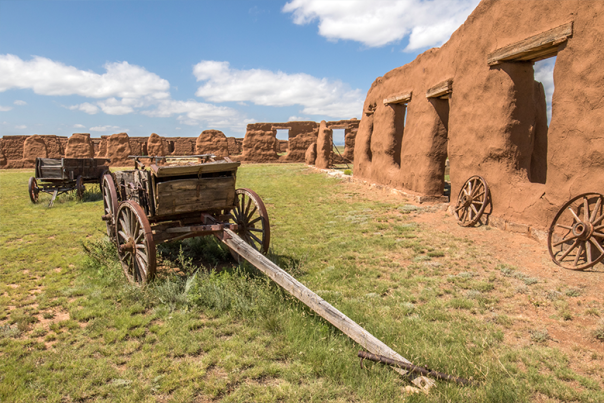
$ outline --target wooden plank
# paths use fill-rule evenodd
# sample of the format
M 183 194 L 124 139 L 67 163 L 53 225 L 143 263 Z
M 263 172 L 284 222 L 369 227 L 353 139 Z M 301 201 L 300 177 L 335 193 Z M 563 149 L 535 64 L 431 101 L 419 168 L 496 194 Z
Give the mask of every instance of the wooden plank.
M 388 104 L 392 104 L 407 103 L 411 101 L 412 95 L 412 91 L 392 96 L 384 99 L 383 102 L 385 105 Z
M 206 173 L 225 172 L 236 171 L 241 163 L 239 162 L 232 162 L 228 163 L 214 163 L 178 166 L 158 166 L 152 163 L 151 168 L 157 177 L 164 177 L 188 175 L 200 175 Z
M 505 61 L 537 61 L 555 55 L 558 49 L 558 46 L 572 36 L 573 30 L 573 21 L 533 36 L 498 49 L 488 55 L 487 59 L 487 63 L 492 66 Z
M 437 84 L 429 89 L 426 93 L 426 98 L 438 98 L 450 94 L 452 90 L 453 79 L 448 79 Z
M 184 179 L 160 182 L 156 184 L 156 210 L 155 214 L 159 216 L 177 214 L 191 212 L 199 212 L 217 208 L 228 208 L 234 205 L 235 191 L 235 177 L 223 177 L 219 178 L 200 178 Z
M 231 230 L 225 229 L 224 233 L 231 238 L 222 240 L 225 244 L 265 274 L 291 294 L 370 352 L 410 364 L 410 362 L 331 305 L 264 256 L 246 243 Z

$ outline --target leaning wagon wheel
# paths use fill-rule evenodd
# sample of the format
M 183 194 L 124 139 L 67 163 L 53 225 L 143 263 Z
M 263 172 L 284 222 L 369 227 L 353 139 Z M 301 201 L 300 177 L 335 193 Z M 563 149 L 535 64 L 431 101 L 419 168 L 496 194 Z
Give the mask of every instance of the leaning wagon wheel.
M 81 201 L 83 197 L 85 189 L 85 188 L 82 176 L 80 175 L 79 175 L 76 180 L 76 198 Z
M 583 270 L 596 264 L 604 258 L 604 195 L 597 193 L 585 193 L 576 196 L 562 206 L 555 217 L 548 231 L 548 249 L 554 263 L 564 268 L 574 270 Z
M 115 230 L 116 218 L 116 214 L 118 206 L 117 195 L 115 185 L 112 177 L 110 174 L 106 174 L 103 178 L 102 183 L 102 188 L 104 211 L 105 214 L 103 218 L 106 222 L 107 230 L 107 234 L 111 240 L 115 241 L 116 234 Z
M 233 222 L 238 225 L 237 233 L 245 242 L 261 253 L 266 254 L 270 244 L 270 225 L 267 211 L 261 198 L 253 191 L 249 189 L 237 189 L 236 194 L 235 207 L 231 212 Z M 233 255 L 238 261 L 238 256 Z
M 38 200 L 39 189 L 37 185 L 37 181 L 34 177 L 30 177 L 28 185 L 28 191 L 31 202 L 35 204 L 39 201 Z
M 134 201 L 129 200 L 121 203 L 117 213 L 116 227 L 118 252 L 125 275 L 131 283 L 135 283 L 144 284 L 154 277 L 156 269 L 156 250 L 151 228 L 143 209 Z
M 480 219 L 486 207 L 490 193 L 489 188 L 484 178 L 477 176 L 471 176 L 465 183 L 460 191 L 455 208 L 455 215 L 458 221 L 458 224 L 465 227 L 475 225 Z

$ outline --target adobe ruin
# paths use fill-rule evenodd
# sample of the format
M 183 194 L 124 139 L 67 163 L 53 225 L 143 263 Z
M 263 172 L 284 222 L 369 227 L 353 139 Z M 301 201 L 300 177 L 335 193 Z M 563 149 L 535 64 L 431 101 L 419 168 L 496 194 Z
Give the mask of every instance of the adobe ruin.
M 50 135 L 16 136 L 3 136 L 0 140 L 0 168 L 32 168 L 36 157 L 59 158 L 63 157 L 76 158 L 111 158 L 111 166 L 130 166 L 133 162 L 128 159 L 128 155 L 150 156 L 188 155 L 212 153 L 221 156 L 228 156 L 236 160 L 244 162 L 304 162 L 306 150 L 310 144 L 317 142 L 320 124 L 315 122 L 288 122 L 286 123 L 261 123 L 249 124 L 244 138 L 226 137 L 223 132 L 216 130 L 205 130 L 197 137 L 163 137 L 153 132 L 149 137 L 133 137 L 125 133 L 118 133 L 110 136 L 104 135 L 99 138 L 91 138 L 89 133 L 74 133 L 71 137 Z M 326 122 L 327 128 L 344 129 L 346 146 L 343 156 L 352 161 L 354 150 L 354 142 L 360 122 L 356 119 Z M 289 130 L 289 140 L 280 140 L 276 138 L 278 129 Z M 342 161 L 339 155 L 327 156 L 330 161 Z
M 602 98 L 604 50 L 593 42 L 604 32 L 604 2 L 583 2 L 571 0 L 546 1 L 483 0 L 462 25 L 441 48 L 430 49 L 408 64 L 390 71 L 375 80 L 367 94 L 354 151 L 354 176 L 428 196 L 443 195 L 445 163 L 449 158 L 453 202 L 465 180 L 474 175 L 484 176 L 491 189 L 492 213 L 489 219 L 492 224 L 527 233 L 534 228 L 545 229 L 561 205 L 573 195 L 590 191 L 601 192 L 604 187 L 604 143 L 600 132 L 604 114 Z M 555 90 L 552 102 L 553 114 L 548 128 L 543 85 L 534 79 L 533 62 L 557 55 L 554 72 Z

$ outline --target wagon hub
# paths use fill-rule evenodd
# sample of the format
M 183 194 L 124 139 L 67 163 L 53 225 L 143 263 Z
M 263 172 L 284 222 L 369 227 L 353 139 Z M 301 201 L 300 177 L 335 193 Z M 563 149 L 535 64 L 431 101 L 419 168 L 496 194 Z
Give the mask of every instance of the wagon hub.
M 572 231 L 573 235 L 584 241 L 585 240 L 589 239 L 592 235 L 594 231 L 594 225 L 588 222 L 587 223 L 583 222 L 576 222 L 572 227 Z
M 132 253 L 134 253 L 135 252 L 136 244 L 133 238 L 131 237 L 130 236 L 127 240 L 127 242 L 119 246 L 120 250 L 123 251 L 128 251 Z
M 469 208 L 473 201 L 473 198 L 465 194 L 463 195 L 462 204 L 464 208 Z

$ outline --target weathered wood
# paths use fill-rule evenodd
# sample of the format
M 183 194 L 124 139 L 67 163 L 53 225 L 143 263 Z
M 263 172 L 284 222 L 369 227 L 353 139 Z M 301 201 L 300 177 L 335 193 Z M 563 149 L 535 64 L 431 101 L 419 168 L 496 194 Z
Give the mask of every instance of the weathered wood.
M 166 215 L 183 213 L 188 212 L 199 212 L 211 209 L 219 209 L 230 208 L 234 206 L 235 194 L 235 177 L 219 177 L 217 178 L 196 178 L 167 181 L 157 183 L 155 192 L 156 198 L 155 206 L 156 210 L 156 215 Z
M 359 344 L 372 353 L 383 356 L 410 364 L 410 362 L 360 326 L 291 276 L 245 242 L 229 229 L 224 230 L 225 235 L 223 242 L 234 251 L 268 276 L 287 291 Z
M 412 95 L 412 91 L 409 91 L 409 92 L 391 96 L 392 97 L 385 98 L 383 101 L 384 104 L 392 104 L 407 103 L 411 101 Z
M 236 171 L 241 163 L 239 162 L 231 162 L 229 163 L 211 163 L 190 165 L 174 166 L 157 166 L 155 163 L 150 166 L 157 177 L 164 177 L 188 175 L 199 175 L 207 173 L 224 172 L 229 172 Z
M 573 21 L 560 26 L 498 49 L 488 55 L 487 59 L 487 63 L 492 66 L 505 61 L 538 61 L 556 55 L 558 51 L 558 46 L 572 36 L 573 28 Z
M 445 96 L 452 92 L 452 87 L 453 81 L 452 79 L 448 79 L 437 84 L 429 89 L 426 93 L 426 98 L 437 98 Z

